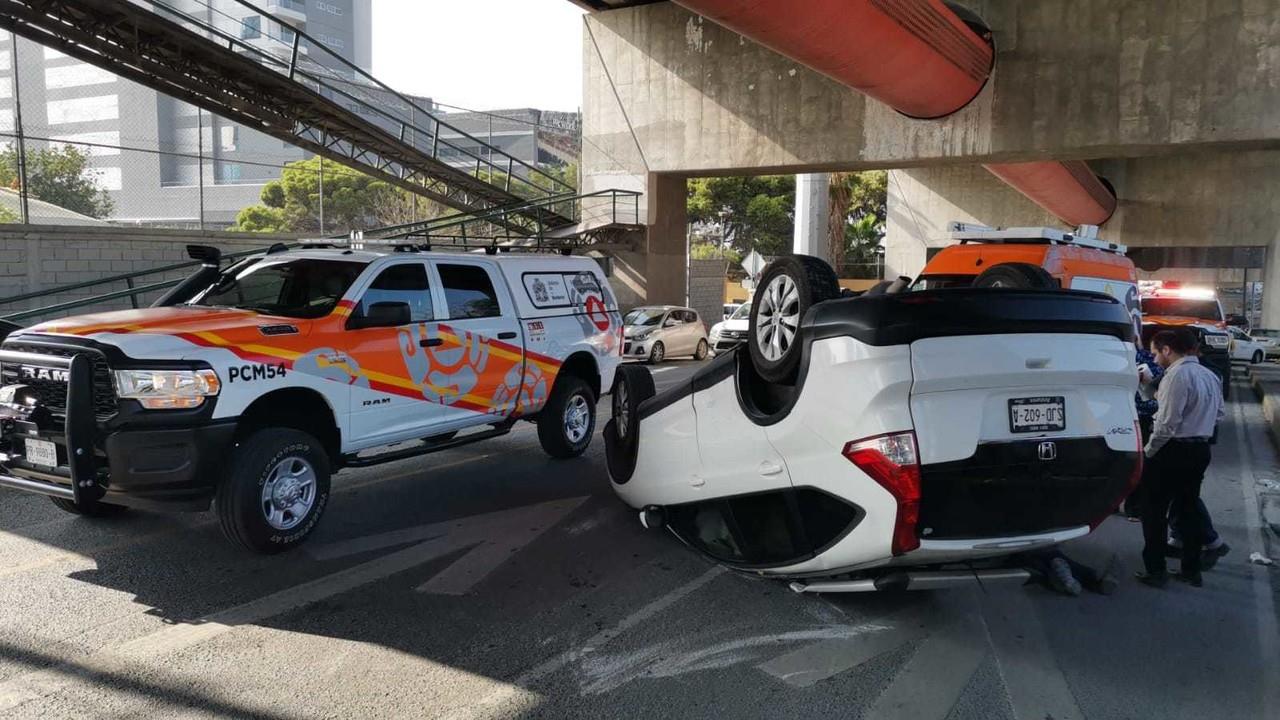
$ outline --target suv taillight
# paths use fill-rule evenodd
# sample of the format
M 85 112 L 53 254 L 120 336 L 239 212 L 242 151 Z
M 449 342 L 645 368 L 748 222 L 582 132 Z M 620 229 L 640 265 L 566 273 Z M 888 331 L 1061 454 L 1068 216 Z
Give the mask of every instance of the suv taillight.
M 892 543 L 893 555 L 900 555 L 919 547 L 920 542 L 916 532 L 919 516 L 919 511 L 921 479 L 916 440 L 913 432 L 900 432 L 852 441 L 845 445 L 842 454 L 856 466 L 892 494 L 898 504 Z
M 1137 460 L 1122 495 L 1109 505 L 1107 512 L 1090 523 L 1090 530 L 1095 530 L 1109 516 L 1117 510 L 1139 485 L 1142 477 L 1145 459 L 1144 450 L 1144 442 L 1139 421 L 1134 422 L 1134 433 L 1136 437 L 1137 451 Z

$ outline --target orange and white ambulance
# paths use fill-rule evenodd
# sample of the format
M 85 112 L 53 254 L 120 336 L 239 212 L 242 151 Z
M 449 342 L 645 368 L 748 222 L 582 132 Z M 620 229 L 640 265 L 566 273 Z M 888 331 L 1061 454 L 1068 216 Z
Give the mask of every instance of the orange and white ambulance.
M 495 255 L 310 247 L 292 251 L 281 247 L 223 268 L 215 248 L 191 247 L 204 267 L 150 307 L 52 320 L 11 334 L 0 349 L 0 486 L 46 494 L 66 511 L 86 515 L 111 514 L 126 506 L 205 511 L 213 502 L 226 535 L 251 549 L 271 553 L 297 544 L 312 531 L 327 506 L 332 471 L 398 460 L 504 434 L 520 419 L 536 422 L 542 448 L 553 457 L 570 458 L 586 450 L 595 429 L 597 397 L 611 386 L 621 353 L 622 326 L 615 297 L 599 264 L 590 258 L 522 253 Z

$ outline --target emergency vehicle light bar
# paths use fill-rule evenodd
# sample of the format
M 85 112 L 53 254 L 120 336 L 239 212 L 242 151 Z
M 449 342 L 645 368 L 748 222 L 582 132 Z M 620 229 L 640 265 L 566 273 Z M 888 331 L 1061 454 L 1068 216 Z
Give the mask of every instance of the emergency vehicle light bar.
M 969 242 L 999 243 L 1006 242 L 1047 242 L 1053 244 L 1068 244 L 1098 249 L 1123 254 L 1127 251 L 1127 246 L 1102 240 L 1097 237 L 1098 227 L 1093 225 L 1082 225 L 1073 232 L 1069 232 L 1047 227 L 1015 227 L 1003 229 L 954 221 L 948 224 L 948 237 L 963 244 Z

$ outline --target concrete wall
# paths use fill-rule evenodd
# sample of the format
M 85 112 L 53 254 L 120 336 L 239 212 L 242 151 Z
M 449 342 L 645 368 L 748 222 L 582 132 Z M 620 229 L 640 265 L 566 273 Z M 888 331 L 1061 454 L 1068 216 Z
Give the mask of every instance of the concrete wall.
M 724 298 L 724 286 L 727 261 L 715 259 L 689 260 L 689 295 L 688 306 L 697 311 L 704 322 L 707 330 L 722 319 Z
M 188 261 L 185 246 L 189 244 L 210 244 L 229 252 L 264 248 L 283 238 L 245 233 L 223 233 L 187 231 L 11 225 L 0 225 L 0 299 L 30 292 Z M 0 304 L 1 315 L 126 289 L 127 285 L 122 281 L 18 303 Z M 183 277 L 191 271 L 180 271 L 137 279 L 138 286 Z M 98 306 L 94 309 L 130 308 L 127 297 Z M 153 293 L 141 299 L 144 305 L 159 294 Z M 76 310 L 62 315 L 80 313 L 88 310 Z

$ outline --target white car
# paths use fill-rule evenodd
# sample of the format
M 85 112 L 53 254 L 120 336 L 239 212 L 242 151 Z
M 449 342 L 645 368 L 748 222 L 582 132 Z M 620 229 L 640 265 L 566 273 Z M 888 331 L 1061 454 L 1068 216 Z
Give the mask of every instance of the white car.
M 1270 359 L 1280 357 L 1280 330 L 1254 328 L 1249 335 L 1256 341 L 1264 343 L 1264 351 L 1266 359 Z
M 1275 338 L 1255 337 L 1250 335 L 1239 328 L 1228 326 L 1227 330 L 1230 336 L 1229 350 L 1232 361 L 1244 361 L 1253 364 L 1260 364 L 1268 357 L 1268 353 L 1276 353 L 1276 342 Z
M 815 258 L 789 255 L 766 268 L 751 312 L 749 342 L 700 369 L 688 382 L 658 394 L 645 367 L 621 366 L 613 391 L 613 415 L 604 432 L 611 485 L 647 526 L 665 526 L 689 546 L 734 569 L 791 580 L 794 591 L 825 592 L 937 587 L 951 583 L 1026 577 L 1026 570 L 1002 565 L 1010 556 L 1085 536 L 1112 512 L 1138 481 L 1141 465 L 1134 395 L 1137 383 L 1131 318 L 1123 305 L 1106 295 L 1085 292 L 963 288 L 839 298 L 833 271 Z
M 714 325 L 708 336 L 712 354 L 717 354 L 731 350 L 745 341 L 748 329 L 748 321 L 751 305 L 745 303 L 737 307 L 733 314 L 723 321 Z

